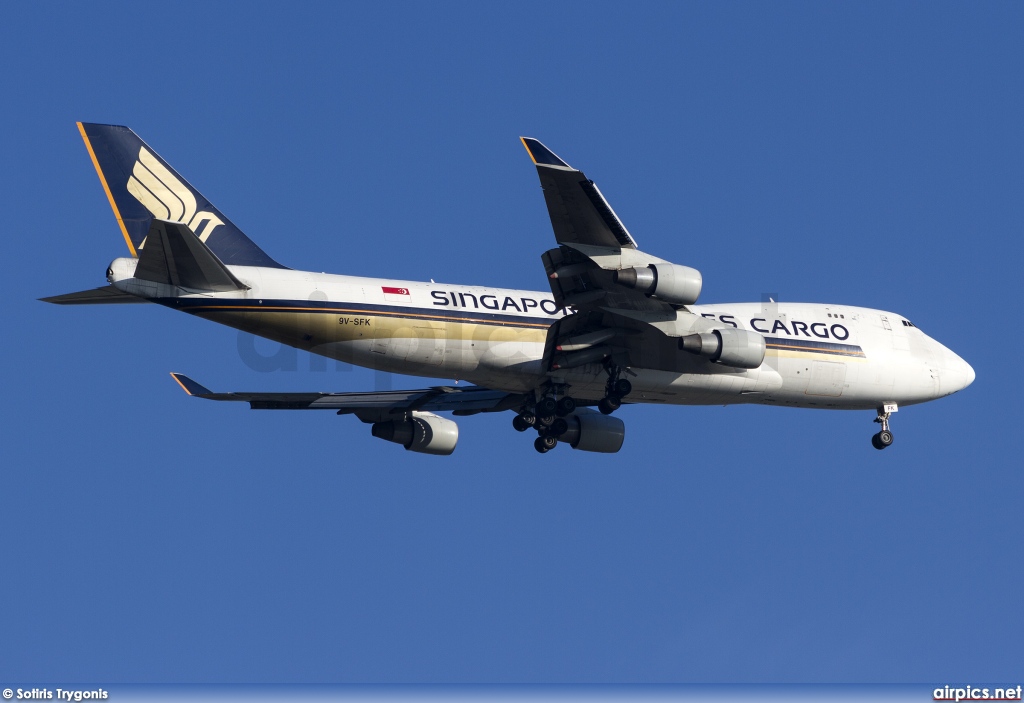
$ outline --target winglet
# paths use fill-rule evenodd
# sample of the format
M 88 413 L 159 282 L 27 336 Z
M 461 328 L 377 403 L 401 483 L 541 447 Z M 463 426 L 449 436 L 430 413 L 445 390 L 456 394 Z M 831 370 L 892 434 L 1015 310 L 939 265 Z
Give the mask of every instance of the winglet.
M 195 381 L 182 374 L 171 372 L 171 376 L 189 396 L 196 396 L 201 397 L 214 394 L 211 391 Z
M 525 137 L 519 137 L 535 165 L 543 165 L 556 166 L 568 169 L 572 168 L 552 152 L 539 141 L 533 138 Z

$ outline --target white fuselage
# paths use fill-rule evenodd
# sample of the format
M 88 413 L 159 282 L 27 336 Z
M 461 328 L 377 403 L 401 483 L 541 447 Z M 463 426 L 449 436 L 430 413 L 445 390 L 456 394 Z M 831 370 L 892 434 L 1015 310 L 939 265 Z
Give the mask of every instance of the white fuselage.
M 549 326 L 565 314 L 555 304 L 550 293 L 354 277 L 270 268 L 230 266 L 231 271 L 249 290 L 224 293 L 197 293 L 133 278 L 134 260 L 122 259 L 111 266 L 111 282 L 121 290 L 317 354 L 368 367 L 410 375 L 458 379 L 500 390 L 527 391 L 547 377 L 569 384 L 576 398 L 598 400 L 604 395 L 606 375 L 598 362 L 547 374 L 541 365 Z M 840 305 L 771 302 L 692 305 L 687 310 L 718 325 L 756 331 L 766 337 L 767 353 L 761 367 L 749 370 L 724 367 L 679 350 L 679 367 L 674 370 L 653 370 L 634 365 L 629 370 L 633 390 L 628 401 L 675 404 L 716 404 L 755 403 L 814 408 L 875 409 L 884 403 L 915 404 L 944 396 L 970 385 L 975 375 L 969 364 L 895 313 Z

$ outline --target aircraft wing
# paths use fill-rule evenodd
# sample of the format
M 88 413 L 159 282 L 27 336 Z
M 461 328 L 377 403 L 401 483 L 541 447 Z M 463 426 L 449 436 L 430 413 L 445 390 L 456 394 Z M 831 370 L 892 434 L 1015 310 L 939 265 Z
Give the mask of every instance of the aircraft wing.
M 551 327 L 545 352 L 546 369 L 552 371 L 611 358 L 616 365 L 698 373 L 707 364 L 678 353 L 678 338 L 694 332 L 705 332 L 720 325 L 690 313 L 685 305 L 669 302 L 617 283 L 617 277 L 622 270 L 672 264 L 638 250 L 635 241 L 595 184 L 569 165 L 536 139 L 521 137 L 522 141 L 537 169 L 558 247 L 543 253 L 542 259 L 556 304 L 572 313 Z
M 578 244 L 636 249 L 636 244 L 632 237 L 593 181 L 589 180 L 582 172 L 572 168 L 536 139 L 521 136 L 523 143 L 537 168 L 556 239 L 561 244 Z
M 338 393 L 310 392 L 306 393 L 248 392 L 215 393 L 183 374 L 171 373 L 174 379 L 188 395 L 211 400 L 248 402 L 251 409 L 307 410 L 335 410 L 339 414 L 355 414 L 364 422 L 375 422 L 413 411 L 441 412 L 450 411 L 457 415 L 470 415 L 482 412 L 496 412 L 518 407 L 523 401 L 524 395 L 474 386 L 440 386 L 426 389 L 410 390 Z

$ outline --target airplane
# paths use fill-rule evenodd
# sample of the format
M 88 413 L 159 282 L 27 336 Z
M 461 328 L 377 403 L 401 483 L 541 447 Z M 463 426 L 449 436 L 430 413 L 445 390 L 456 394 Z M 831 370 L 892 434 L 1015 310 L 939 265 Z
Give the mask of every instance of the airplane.
M 106 270 L 107 286 L 40 300 L 61 305 L 155 303 L 323 356 L 366 367 L 403 374 L 463 380 L 472 383 L 403 391 L 353 392 L 213 392 L 184 374 L 171 374 L 187 395 L 217 401 L 247 402 L 252 409 L 324 409 L 353 415 L 371 427 L 371 435 L 423 454 L 450 455 L 458 444 L 458 424 L 436 413 L 448 412 L 457 417 L 492 412 L 512 412 L 515 431 L 536 433 L 534 448 L 543 455 L 562 443 L 581 451 L 615 453 L 624 445 L 625 423 L 613 414 L 623 404 L 701 405 L 758 404 L 800 408 L 874 410 L 881 429 L 870 438 L 877 450 L 893 444 L 890 418 L 899 408 L 944 397 L 970 386 L 976 375 L 969 364 L 897 313 L 843 305 L 769 302 L 697 305 L 703 282 L 700 271 L 643 252 L 595 183 L 532 137 L 520 138 L 537 170 L 557 244 L 541 256 L 551 292 L 390 280 L 292 270 L 272 259 L 132 131 L 124 126 L 76 123 L 131 256 L 115 259 Z

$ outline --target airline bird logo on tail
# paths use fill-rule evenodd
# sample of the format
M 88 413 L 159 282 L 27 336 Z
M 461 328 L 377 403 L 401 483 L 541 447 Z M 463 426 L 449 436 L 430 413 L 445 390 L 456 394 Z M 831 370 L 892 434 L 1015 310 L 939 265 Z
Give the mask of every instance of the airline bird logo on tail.
M 185 224 L 205 243 L 216 227 L 224 224 L 222 220 L 209 211 L 197 211 L 197 202 L 190 189 L 164 166 L 148 151 L 142 146 L 127 185 L 127 190 L 152 213 L 155 218 Z M 145 240 L 139 248 L 145 245 Z

